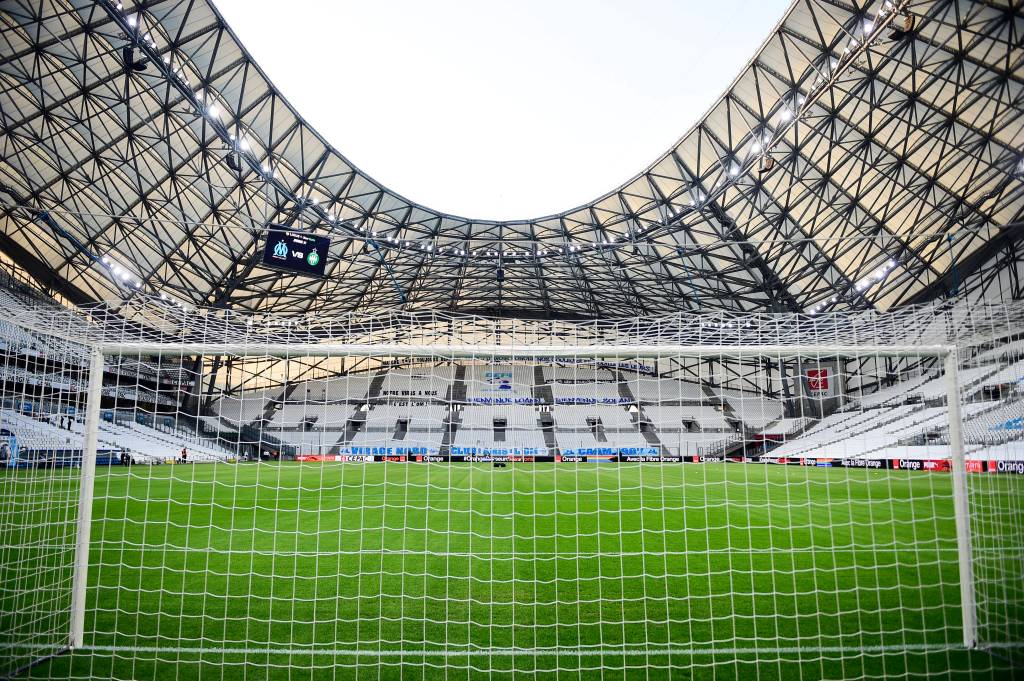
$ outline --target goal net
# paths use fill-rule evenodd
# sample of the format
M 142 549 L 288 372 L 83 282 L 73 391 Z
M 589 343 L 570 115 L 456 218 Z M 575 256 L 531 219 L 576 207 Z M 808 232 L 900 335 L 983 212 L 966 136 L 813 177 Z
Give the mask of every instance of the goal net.
M 331 318 L 256 317 L 145 301 L 117 310 L 66 310 L 9 292 L 12 316 L 0 325 L 4 364 L 0 458 L 0 674 L 82 678 L 238 678 L 289 673 L 299 678 L 494 676 L 744 678 L 923 678 L 953 672 L 1000 679 L 1021 660 L 1024 635 L 1024 388 L 1024 340 L 1017 337 L 1024 306 L 935 305 L 888 313 L 703 315 L 587 323 L 497 320 L 434 314 Z

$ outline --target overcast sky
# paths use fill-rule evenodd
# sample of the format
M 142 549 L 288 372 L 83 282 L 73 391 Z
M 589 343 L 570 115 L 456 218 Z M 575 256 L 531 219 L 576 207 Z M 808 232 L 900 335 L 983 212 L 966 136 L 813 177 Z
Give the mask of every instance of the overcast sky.
M 504 219 L 537 217 L 571 208 L 609 191 L 645 168 L 687 131 L 721 95 L 783 15 L 790 0 L 623 0 L 619 2 L 532 0 L 499 3 L 464 0 L 292 0 L 214 0 L 226 20 L 287 99 L 338 150 L 363 171 L 406 198 L 438 210 L 473 218 Z

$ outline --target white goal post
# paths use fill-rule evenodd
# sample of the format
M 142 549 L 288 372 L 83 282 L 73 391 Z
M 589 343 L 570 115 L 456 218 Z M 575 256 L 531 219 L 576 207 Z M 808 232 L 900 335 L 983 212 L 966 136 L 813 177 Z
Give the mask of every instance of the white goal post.
M 82 465 L 71 609 L 70 648 L 83 647 L 89 559 L 89 550 L 97 449 L 96 431 L 100 420 L 100 394 L 105 355 L 180 357 L 227 355 L 255 352 L 261 356 L 288 359 L 307 357 L 420 357 L 460 359 L 500 358 L 511 361 L 568 358 L 610 359 L 646 359 L 662 357 L 733 358 L 857 357 L 866 355 L 891 358 L 935 358 L 944 366 L 945 397 L 948 405 L 949 439 L 953 485 L 964 647 L 970 649 L 977 645 L 977 624 L 964 441 L 961 426 L 959 371 L 957 347 L 953 345 L 691 345 L 680 344 L 587 346 L 491 344 L 437 344 L 433 345 L 300 343 L 281 344 L 108 342 L 92 346 L 85 425 L 86 434 Z

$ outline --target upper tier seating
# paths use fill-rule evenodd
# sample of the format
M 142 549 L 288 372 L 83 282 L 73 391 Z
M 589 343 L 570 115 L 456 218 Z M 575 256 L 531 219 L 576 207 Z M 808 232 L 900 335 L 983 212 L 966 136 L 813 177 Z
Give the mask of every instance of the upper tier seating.
M 454 368 L 449 366 L 429 367 L 413 369 L 405 368 L 389 370 L 385 377 L 378 397 L 393 399 L 407 398 L 412 399 L 445 399 L 454 376 Z
M 551 389 L 556 403 L 577 401 L 584 402 L 596 402 L 617 403 L 622 399 L 616 382 L 606 382 L 602 383 L 551 383 Z
M 589 365 L 581 365 L 577 366 L 542 366 L 542 374 L 546 382 L 602 382 L 615 380 L 615 373 L 608 369 L 594 367 Z
M 671 402 L 689 401 L 704 402 L 709 399 L 700 385 L 695 383 L 663 378 L 654 378 L 642 376 L 632 376 L 627 382 L 627 386 L 634 397 L 640 402 L 655 404 L 665 402 Z
M 456 432 L 452 446 L 457 447 L 518 448 L 529 448 L 548 449 L 542 431 L 519 431 L 507 432 L 505 440 L 498 440 L 493 430 L 486 429 L 473 429 L 461 428 Z
M 361 401 L 366 397 L 370 386 L 376 376 L 369 374 L 354 374 L 356 375 L 338 376 L 320 379 L 316 379 L 301 383 L 289 394 L 288 401 L 303 402 L 308 404 L 330 402 Z
M 727 422 L 722 412 L 710 406 L 672 405 L 644 405 L 643 410 L 644 417 L 649 421 L 660 431 L 692 430 L 685 425 L 691 424 L 703 431 L 733 431 L 733 427 Z
M 590 429 L 594 422 L 599 422 L 606 431 L 638 431 L 639 427 L 630 414 L 624 406 L 600 404 L 591 405 L 558 405 L 553 408 L 553 416 L 556 430 L 560 433 L 564 431 L 572 431 L 576 432 Z
M 365 431 L 376 431 L 393 432 L 398 429 L 400 420 L 406 422 L 407 429 L 411 431 L 441 431 L 450 409 L 445 405 L 439 404 L 376 404 L 366 413 Z
M 499 404 L 497 405 L 468 405 L 462 410 L 460 423 L 462 428 L 493 428 L 496 421 L 503 421 L 507 429 L 527 430 L 539 429 L 539 415 L 536 408 L 527 405 Z
M 280 395 L 282 391 L 279 387 L 275 389 L 260 389 L 243 392 L 237 395 L 224 395 L 214 402 L 212 409 L 213 413 L 237 425 L 249 424 L 263 416 L 269 400 Z
M 755 394 L 731 390 L 720 390 L 716 390 L 728 404 L 736 417 L 748 428 L 756 430 L 765 428 L 769 424 L 781 418 L 783 414 L 783 404 L 781 400 L 771 398 Z

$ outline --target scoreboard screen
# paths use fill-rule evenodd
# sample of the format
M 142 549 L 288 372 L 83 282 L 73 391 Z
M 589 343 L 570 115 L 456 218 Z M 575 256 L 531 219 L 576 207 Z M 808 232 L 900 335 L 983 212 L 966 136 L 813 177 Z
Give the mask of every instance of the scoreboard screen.
M 268 231 L 263 256 L 263 264 L 270 267 L 318 277 L 323 277 L 330 247 L 330 240 L 325 237 L 289 231 L 283 226 L 271 225 Z

